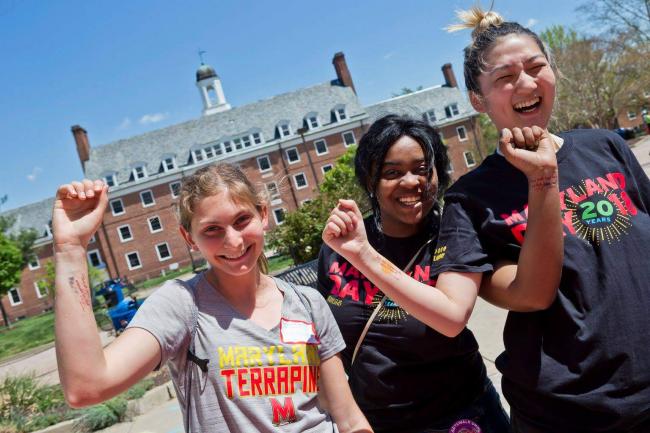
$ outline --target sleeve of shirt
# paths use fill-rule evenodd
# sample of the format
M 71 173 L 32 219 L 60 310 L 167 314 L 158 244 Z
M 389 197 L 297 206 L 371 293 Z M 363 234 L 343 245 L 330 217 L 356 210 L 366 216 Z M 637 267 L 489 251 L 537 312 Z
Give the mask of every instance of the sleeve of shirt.
M 323 361 L 343 351 L 346 346 L 340 331 L 330 308 L 323 297 L 317 292 L 310 288 L 300 287 L 301 292 L 307 299 L 310 305 L 316 331 L 318 338 L 320 342 L 318 351 L 320 359 Z
M 633 193 L 638 193 L 638 203 L 641 203 L 646 213 L 650 213 L 650 180 L 643 169 L 638 160 L 627 143 L 618 134 L 611 134 L 612 138 L 615 142 L 617 147 L 622 153 L 626 165 L 631 174 L 632 180 L 636 187 L 631 189 Z
M 332 252 L 330 248 L 324 243 L 323 243 L 319 252 L 318 260 L 317 273 L 317 289 L 322 296 L 326 298 L 329 294 L 330 281 L 328 275 L 328 262 Z
M 433 274 L 438 275 L 443 272 L 449 271 L 475 273 L 492 272 L 493 268 L 488 258 L 488 254 L 483 247 L 471 218 L 461 201 L 453 197 L 446 197 L 437 245 L 433 259 Z
M 183 351 L 189 345 L 190 331 L 193 325 L 192 314 L 192 305 L 193 301 L 190 293 L 185 289 L 181 283 L 175 280 L 170 280 L 146 299 L 128 326 L 130 328 L 141 328 L 152 334 L 157 340 L 161 348 L 161 365 L 165 364 L 168 360 L 173 359 Z

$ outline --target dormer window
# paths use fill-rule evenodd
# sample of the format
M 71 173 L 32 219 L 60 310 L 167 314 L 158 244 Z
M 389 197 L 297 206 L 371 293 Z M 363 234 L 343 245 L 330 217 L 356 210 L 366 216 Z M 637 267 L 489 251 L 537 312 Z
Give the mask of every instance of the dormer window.
M 244 136 L 241 138 L 244 148 L 247 148 L 251 146 L 252 144 L 250 137 L 250 136 L 246 135 L 248 136 Z
M 138 165 L 133 168 L 133 177 L 135 181 L 137 181 L 146 178 L 147 176 L 146 166 L 142 164 L 143 165 Z
M 306 124 L 308 128 L 310 130 L 318 128 L 320 126 L 319 123 L 318 116 L 315 114 L 309 114 L 305 119 Z
M 196 149 L 192 151 L 192 155 L 194 163 L 196 163 L 200 162 L 204 160 L 203 150 L 201 149 Z
M 283 138 L 288 136 L 291 135 L 291 128 L 289 123 L 283 123 L 278 125 L 278 130 L 280 138 Z
M 455 102 L 445 107 L 445 113 L 447 118 L 453 117 L 459 115 L 459 111 L 458 106 Z
M 334 112 L 335 117 L 338 122 L 342 121 L 347 119 L 347 114 L 344 106 L 337 106 L 339 107 L 335 107 Z
M 434 123 L 436 120 L 436 116 L 434 108 L 423 113 L 423 119 L 428 122 L 430 123 Z
M 117 178 L 115 173 L 110 173 L 112 174 L 109 174 L 104 177 L 106 184 L 110 187 L 116 186 L 117 184 Z
M 263 138 L 261 134 L 256 132 L 252 134 L 253 143 L 256 145 L 263 143 Z
M 213 146 L 213 147 L 215 155 L 218 156 L 223 154 L 223 152 L 222 148 L 221 143 L 218 143 Z
M 213 158 L 215 156 L 214 153 L 212 146 L 211 146 L 204 148 L 204 153 L 207 159 Z
M 230 141 L 227 141 L 223 142 L 223 144 L 225 153 L 229 153 L 232 152 L 233 148 L 232 149 L 232 144 Z
M 163 170 L 166 172 L 170 171 L 176 168 L 175 160 L 176 159 L 172 156 L 164 158 L 162 163 L 163 167 Z
M 241 150 L 243 147 L 242 141 L 240 138 L 237 138 L 233 139 L 233 142 L 235 150 Z

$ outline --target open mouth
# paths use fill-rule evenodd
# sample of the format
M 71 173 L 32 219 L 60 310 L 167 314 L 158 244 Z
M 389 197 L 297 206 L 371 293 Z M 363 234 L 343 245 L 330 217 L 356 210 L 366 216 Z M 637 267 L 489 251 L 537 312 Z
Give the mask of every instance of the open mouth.
M 528 100 L 517 103 L 513 107 L 514 110 L 520 113 L 528 113 L 533 111 L 541 105 L 542 99 L 541 97 L 535 97 Z
M 221 255 L 219 257 L 227 261 L 235 261 L 240 260 L 245 256 L 248 254 L 252 247 L 253 246 L 250 246 L 245 249 L 239 254 L 235 254 Z
M 421 195 L 413 195 L 409 196 L 406 196 L 397 198 L 398 203 L 402 206 L 405 207 L 411 208 L 422 202 L 422 198 Z

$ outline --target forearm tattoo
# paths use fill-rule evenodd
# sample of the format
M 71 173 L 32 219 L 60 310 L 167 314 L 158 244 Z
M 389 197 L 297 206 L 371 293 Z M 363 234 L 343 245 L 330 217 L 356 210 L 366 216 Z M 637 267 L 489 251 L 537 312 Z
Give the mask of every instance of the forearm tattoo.
M 380 267 L 383 273 L 386 274 L 394 274 L 399 272 L 399 269 L 398 269 L 389 261 L 382 257 L 380 260 Z
M 557 172 L 550 175 L 541 176 L 529 182 L 530 187 L 535 191 L 543 191 L 553 187 L 557 185 L 558 177 Z
M 76 292 L 79 298 L 80 304 L 83 310 L 87 311 L 92 309 L 92 304 L 90 294 L 90 289 L 87 282 L 86 277 L 82 275 L 80 278 L 70 277 L 68 279 L 68 283 L 70 288 L 75 292 Z

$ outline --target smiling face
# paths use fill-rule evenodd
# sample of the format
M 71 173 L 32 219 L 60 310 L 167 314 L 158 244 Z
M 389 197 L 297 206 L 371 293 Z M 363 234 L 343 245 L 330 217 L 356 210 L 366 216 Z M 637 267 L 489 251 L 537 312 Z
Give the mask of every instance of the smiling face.
M 422 148 L 419 143 L 409 136 L 402 136 L 389 148 L 380 170 L 380 179 L 375 191 L 381 213 L 382 227 L 383 232 L 390 236 L 397 237 L 405 237 L 417 233 L 423 220 L 431 210 L 434 202 L 438 186 L 438 180 L 434 169 L 431 179 L 427 179 L 428 169 Z
M 181 227 L 181 233 L 189 245 L 198 249 L 210 264 L 217 275 L 241 276 L 257 269 L 257 261 L 264 248 L 264 232 L 268 223 L 268 214 L 265 207 L 260 213 L 251 205 L 246 205 L 234 201 L 229 193 L 225 191 L 202 199 L 196 203 L 191 223 L 191 234 Z
M 487 113 L 499 131 L 504 128 L 539 126 L 546 130 L 551 114 L 555 97 L 555 75 L 547 59 L 537 44 L 529 35 L 511 34 L 500 38 L 488 53 L 485 59 L 487 66 L 485 71 L 481 73 L 478 79 L 482 95 L 471 92 L 470 97 L 472 104 L 477 111 Z

